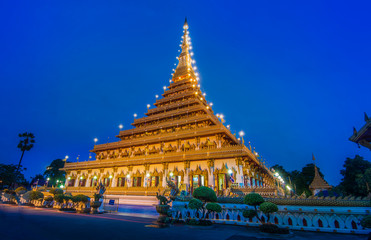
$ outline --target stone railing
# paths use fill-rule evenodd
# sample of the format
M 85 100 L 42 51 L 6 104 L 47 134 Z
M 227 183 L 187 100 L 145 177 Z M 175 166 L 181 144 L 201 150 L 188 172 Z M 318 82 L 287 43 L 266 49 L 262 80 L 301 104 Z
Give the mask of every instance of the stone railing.
M 330 232 L 345 233 L 368 234 L 369 230 L 363 228 L 360 224 L 361 219 L 370 213 L 370 208 L 366 207 L 345 207 L 333 206 L 329 207 L 317 206 L 278 206 L 278 212 L 271 214 L 269 222 L 278 226 L 296 230 Z M 222 208 L 222 212 L 214 214 L 211 213 L 206 215 L 208 219 L 216 223 L 236 225 L 254 226 L 258 226 L 261 224 L 256 217 L 249 219 L 243 217 L 243 210 L 251 208 L 243 204 L 229 204 L 221 203 Z M 201 215 L 199 212 L 185 207 L 187 202 L 173 202 L 171 212 L 173 217 L 180 216 L 180 219 L 193 218 L 197 218 Z M 259 211 L 259 217 L 266 223 L 267 217 Z

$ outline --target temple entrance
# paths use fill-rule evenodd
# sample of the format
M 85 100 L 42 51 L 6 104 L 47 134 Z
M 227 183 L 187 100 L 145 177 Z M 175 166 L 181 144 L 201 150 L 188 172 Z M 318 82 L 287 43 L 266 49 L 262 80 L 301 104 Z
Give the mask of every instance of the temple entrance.
M 205 186 L 205 176 L 203 175 L 193 175 L 193 179 L 192 184 L 193 189 L 201 186 Z
M 178 188 L 180 187 L 181 183 L 181 176 L 174 176 L 173 179 L 174 177 L 173 181 Z
M 223 190 L 228 188 L 229 187 L 228 174 L 225 174 L 221 173 L 223 174 L 218 174 L 218 180 L 217 178 L 218 184 L 218 193 L 221 194 L 223 193 Z

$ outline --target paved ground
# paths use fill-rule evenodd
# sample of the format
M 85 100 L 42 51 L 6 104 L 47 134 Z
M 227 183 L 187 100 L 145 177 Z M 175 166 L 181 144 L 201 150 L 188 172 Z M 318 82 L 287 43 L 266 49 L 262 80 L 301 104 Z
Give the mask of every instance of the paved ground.
M 222 239 L 235 240 L 257 240 L 272 239 L 262 235 L 255 229 L 237 226 L 219 225 L 215 225 L 211 227 L 173 226 L 168 228 L 160 228 L 147 227 L 155 220 L 152 218 L 143 218 L 135 217 L 135 210 L 131 211 L 129 215 L 115 214 L 89 215 L 65 213 L 50 209 L 40 209 L 36 208 L 12 206 L 0 204 L 0 240 L 16 240 L 20 239 L 25 240 L 72 240 L 76 239 L 81 240 L 87 239 L 91 240 L 98 239 L 118 240 L 125 239 L 156 239 L 169 240 L 173 239 L 180 240 L 210 240 Z M 317 240 L 342 240 L 367 239 L 367 236 L 322 233 L 300 232 L 295 232 L 293 237 L 289 239 L 302 240 L 306 239 Z

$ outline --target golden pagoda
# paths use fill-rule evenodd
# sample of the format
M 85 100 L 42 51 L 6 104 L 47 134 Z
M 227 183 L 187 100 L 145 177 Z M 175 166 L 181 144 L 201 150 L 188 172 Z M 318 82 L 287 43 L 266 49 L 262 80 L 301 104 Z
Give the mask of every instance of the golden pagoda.
M 187 20 L 183 25 L 184 33 L 182 37 L 181 52 L 178 58 L 179 62 L 174 72 L 169 86 L 164 88 L 163 98 L 157 99 L 154 104 L 155 108 L 149 108 L 144 117 L 135 119 L 132 124 L 134 128 L 122 131 L 116 136 L 119 140 L 111 143 L 95 145 L 91 152 L 95 153 L 96 159 L 91 161 L 81 162 L 66 162 L 64 169 L 66 173 L 66 191 L 74 194 L 78 193 L 91 194 L 100 181 L 107 186 L 106 194 L 117 195 L 132 195 L 153 196 L 160 189 L 166 187 L 166 180 L 171 180 L 177 184 L 181 190 L 192 192 L 197 186 L 208 186 L 214 189 L 219 195 L 229 193 L 230 187 L 258 192 L 268 195 L 274 194 L 276 188 L 274 178 L 270 170 L 264 165 L 256 152 L 235 137 L 228 128 L 223 125 L 223 120 L 214 115 L 211 104 L 207 102 L 200 88 L 198 74 L 194 71 Z
M 320 192 L 323 191 L 329 190 L 332 188 L 323 178 L 319 173 L 319 172 L 317 167 L 315 163 L 314 166 L 315 175 L 310 185 L 309 184 L 309 189 L 311 190 L 313 195 L 315 195 Z M 312 156 L 312 160 L 315 161 L 315 158 L 313 154 Z

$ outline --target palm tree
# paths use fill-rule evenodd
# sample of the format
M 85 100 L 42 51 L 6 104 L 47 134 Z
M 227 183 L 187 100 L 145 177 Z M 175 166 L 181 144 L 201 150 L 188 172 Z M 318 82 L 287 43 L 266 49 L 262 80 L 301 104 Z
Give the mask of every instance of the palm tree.
M 35 137 L 33 133 L 29 133 L 25 132 L 21 134 L 19 134 L 19 136 L 21 139 L 17 147 L 22 151 L 22 153 L 17 169 L 17 173 L 19 169 L 21 165 L 21 164 L 25 151 L 29 151 L 33 148 L 35 141 L 34 139 Z

